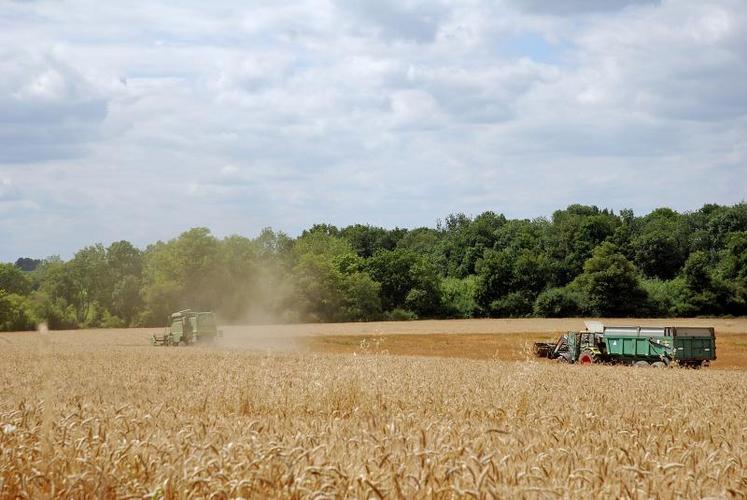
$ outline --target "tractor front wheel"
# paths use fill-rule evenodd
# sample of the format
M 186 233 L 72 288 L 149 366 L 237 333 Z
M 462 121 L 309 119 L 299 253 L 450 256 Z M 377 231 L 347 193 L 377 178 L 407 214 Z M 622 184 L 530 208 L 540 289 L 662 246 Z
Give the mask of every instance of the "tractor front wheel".
M 592 352 L 584 351 L 579 355 L 578 362 L 580 364 L 588 365 L 589 364 L 594 364 L 596 361 L 594 356 Z

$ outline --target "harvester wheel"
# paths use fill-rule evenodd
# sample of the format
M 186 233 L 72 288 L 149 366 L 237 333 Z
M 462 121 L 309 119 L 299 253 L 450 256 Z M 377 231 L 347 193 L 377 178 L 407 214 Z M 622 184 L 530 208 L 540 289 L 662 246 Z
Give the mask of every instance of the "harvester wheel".
M 667 366 L 664 362 L 660 361 L 657 361 L 653 363 L 652 362 L 651 367 L 656 368 L 664 368 Z
M 595 359 L 593 353 L 587 351 L 583 351 L 579 356 L 578 361 L 579 364 L 593 364 L 595 363 Z
M 640 360 L 634 363 L 635 368 L 636 367 L 641 368 L 647 368 L 651 366 L 648 362 L 643 360 Z

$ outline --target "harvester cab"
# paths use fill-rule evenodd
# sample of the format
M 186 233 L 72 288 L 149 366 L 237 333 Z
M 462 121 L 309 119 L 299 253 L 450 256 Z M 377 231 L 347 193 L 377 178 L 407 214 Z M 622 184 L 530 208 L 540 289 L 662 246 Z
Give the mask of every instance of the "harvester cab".
M 168 326 L 163 335 L 153 335 L 150 342 L 154 345 L 185 346 L 200 343 L 214 342 L 216 338 L 221 337 L 221 332 L 217 328 L 215 318 L 213 312 L 195 312 L 189 309 L 170 314 Z

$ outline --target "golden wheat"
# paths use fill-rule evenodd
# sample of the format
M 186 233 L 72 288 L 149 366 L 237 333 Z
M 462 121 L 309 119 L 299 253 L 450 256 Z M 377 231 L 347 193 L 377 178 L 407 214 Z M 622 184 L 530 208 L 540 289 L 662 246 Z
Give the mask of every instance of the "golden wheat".
M 397 357 L 386 354 L 386 338 L 368 339 L 356 355 L 293 353 L 261 353 L 238 350 L 89 345 L 76 342 L 74 333 L 64 339 L 42 342 L 44 335 L 21 334 L 3 345 L 0 363 L 0 497 L 163 497 L 167 498 L 352 497 L 612 497 L 665 498 L 715 496 L 744 498 L 747 494 L 747 371 L 639 370 L 622 367 L 559 366 L 546 362 Z

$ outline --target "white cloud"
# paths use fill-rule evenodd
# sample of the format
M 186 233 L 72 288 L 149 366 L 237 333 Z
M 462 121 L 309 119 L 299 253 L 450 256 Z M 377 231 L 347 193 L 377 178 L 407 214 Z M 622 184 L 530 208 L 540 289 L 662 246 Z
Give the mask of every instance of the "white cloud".
M 286 3 L 188 2 L 103 3 L 92 9 L 82 0 L 67 2 L 5 2 L 0 9 L 0 199 L 14 198 L 0 204 L 1 259 L 71 252 L 87 243 L 127 238 L 141 245 L 196 225 L 207 225 L 219 233 L 255 234 L 267 224 L 291 233 L 320 220 L 340 224 L 366 222 L 391 226 L 430 224 L 452 211 L 475 213 L 488 209 L 524 217 L 542 215 L 573 201 L 642 211 L 666 204 L 689 210 L 705 202 L 735 202 L 743 198 L 747 140 L 747 18 L 739 1 L 575 1 L 558 2 L 469 0 L 462 2 L 300 0 Z M 29 235 L 28 226 L 37 228 L 41 235 Z
M 539 14 L 547 14 L 570 15 L 594 12 L 606 12 L 619 10 L 632 6 L 651 4 L 658 4 L 660 0 L 557 0 L 553 1 L 535 0 L 509 0 L 511 4 L 515 5 L 519 9 Z
M 11 179 L 7 178 L 0 178 L 0 203 L 5 202 L 14 201 L 20 199 L 20 192 Z
M 107 100 L 97 85 L 60 59 L 63 55 L 51 50 L 45 52 L 24 50 L 14 51 L 7 50 L 0 54 L 0 72 L 3 76 L 0 80 L 0 162 L 19 162 L 44 160 L 53 158 L 82 156 L 84 145 L 96 136 L 98 127 L 107 115 Z

